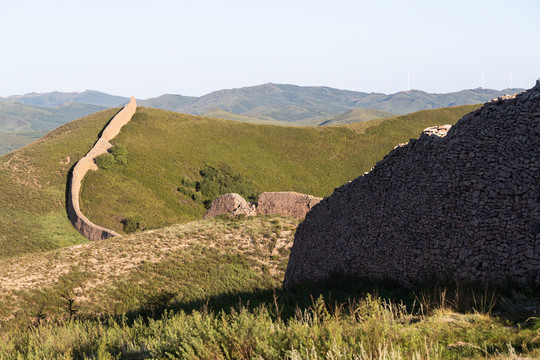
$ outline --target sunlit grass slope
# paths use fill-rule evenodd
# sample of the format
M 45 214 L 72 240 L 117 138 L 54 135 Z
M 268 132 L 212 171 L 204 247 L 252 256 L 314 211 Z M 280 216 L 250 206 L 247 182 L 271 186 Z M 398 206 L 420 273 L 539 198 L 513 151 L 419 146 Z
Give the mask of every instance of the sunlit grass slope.
M 223 163 L 255 185 L 258 191 L 294 191 L 320 196 L 330 195 L 335 188 L 357 177 L 367 171 L 397 144 L 419 136 L 420 132 L 427 126 L 454 123 L 465 114 L 473 110 L 476 106 L 464 106 L 453 108 L 430 110 L 404 116 L 344 126 L 326 127 L 289 127 L 260 125 L 198 117 L 148 108 L 139 108 L 131 121 L 112 142 L 128 146 L 128 165 L 118 165 L 107 171 L 92 172 L 85 178 L 82 194 L 82 211 L 95 223 L 122 232 L 122 220 L 132 217 L 142 217 L 150 229 L 201 218 L 206 209 L 198 202 L 178 190 L 184 177 L 193 181 L 200 179 L 199 172 L 205 165 L 217 166 Z
M 68 171 L 92 146 L 102 128 L 119 109 L 111 109 L 96 113 L 64 125 L 24 148 L 4 156 L 0 157 L 0 258 L 6 257 L 22 253 L 42 251 L 85 241 L 72 226 L 67 217 L 65 207 L 65 194 Z

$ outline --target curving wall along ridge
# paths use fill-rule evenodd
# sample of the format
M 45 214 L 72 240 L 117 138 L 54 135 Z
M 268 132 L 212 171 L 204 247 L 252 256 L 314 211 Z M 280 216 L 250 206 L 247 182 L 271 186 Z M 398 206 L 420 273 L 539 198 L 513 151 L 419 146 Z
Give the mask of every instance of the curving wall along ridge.
M 90 151 L 81 159 L 77 162 L 73 169 L 71 176 L 68 180 L 67 213 L 70 220 L 74 226 L 82 235 L 91 240 L 99 240 L 109 238 L 115 236 L 119 236 L 119 234 L 111 230 L 104 228 L 93 223 L 81 213 L 79 199 L 80 191 L 83 178 L 89 170 L 97 171 L 98 168 L 94 161 L 96 157 L 108 151 L 113 146 L 108 142 L 118 135 L 122 127 L 130 121 L 136 110 L 137 105 L 134 97 L 131 97 L 130 102 L 117 114 L 116 114 L 103 131 L 101 136 Z

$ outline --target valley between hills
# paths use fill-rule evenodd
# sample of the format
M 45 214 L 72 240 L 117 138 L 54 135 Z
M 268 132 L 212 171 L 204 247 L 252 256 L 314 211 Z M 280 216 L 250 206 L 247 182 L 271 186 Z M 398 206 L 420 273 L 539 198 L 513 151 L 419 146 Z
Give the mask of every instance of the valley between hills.
M 540 323 L 535 316 L 540 300 L 534 289 L 515 291 L 490 288 L 481 289 L 458 286 L 402 288 L 393 283 L 343 278 L 286 291 L 281 287 L 296 229 L 301 220 L 276 216 L 202 218 L 211 199 L 232 189 L 254 197 L 264 191 L 293 191 L 327 197 L 337 187 L 365 173 L 398 144 L 417 137 L 428 126 L 454 123 L 480 106 L 476 104 L 414 112 L 399 117 L 379 112 L 376 119 L 357 121 L 371 111 L 347 110 L 324 126 L 311 127 L 264 125 L 243 119 L 226 120 L 143 107 L 110 143 L 125 150 L 122 159 L 85 176 L 81 194 L 82 211 L 91 221 L 125 235 L 90 243 L 74 229 L 66 214 L 66 180 L 74 164 L 87 153 L 119 108 L 102 110 L 61 126 L 32 144 L 0 157 L 0 328 L 0 358 L 97 358 L 101 359 L 184 358 L 274 358 L 442 359 L 540 357 Z M 230 182 L 205 193 L 201 188 L 211 170 Z M 126 228 L 129 219 L 140 221 L 137 229 Z M 216 111 L 221 116 L 230 109 Z

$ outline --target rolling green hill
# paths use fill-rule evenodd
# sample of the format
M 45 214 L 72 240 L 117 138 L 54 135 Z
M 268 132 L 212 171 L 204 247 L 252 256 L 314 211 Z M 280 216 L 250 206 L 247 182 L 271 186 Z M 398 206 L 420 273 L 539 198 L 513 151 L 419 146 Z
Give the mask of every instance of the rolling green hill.
M 292 122 L 281 121 L 269 119 L 261 119 L 253 117 L 231 113 L 219 108 L 218 108 L 204 112 L 201 116 L 219 119 L 230 120 L 249 123 L 255 124 L 266 125 L 294 126 L 317 126 L 321 125 L 322 119 L 312 119 L 300 120 Z
M 66 185 L 68 172 L 78 159 L 85 155 L 97 139 L 100 131 L 119 109 L 109 109 L 88 116 L 64 125 L 24 148 L 0 157 L 0 219 L 0 259 L 17 254 L 42 251 L 86 241 L 73 227 L 67 217 L 65 206 Z
M 44 131 L 26 130 L 24 131 L 4 131 L 0 132 L 0 156 L 6 154 L 15 150 L 23 147 L 38 139 L 47 133 Z
M 44 107 L 27 105 L 13 101 L 0 100 L 0 155 L 4 154 L 26 145 L 38 139 L 46 133 L 70 121 L 96 112 L 105 108 L 97 105 L 68 102 L 56 107 Z
M 201 201 L 193 200 L 195 189 L 185 186 L 184 182 L 192 184 L 201 179 L 200 172 L 206 165 L 217 167 L 224 164 L 247 181 L 252 183 L 257 191 L 294 191 L 320 196 L 330 195 L 333 189 L 369 170 L 380 159 L 397 144 L 418 136 L 425 127 L 437 124 L 453 123 L 477 106 L 465 106 L 446 109 L 426 111 L 406 116 L 374 121 L 373 127 L 366 121 L 360 125 L 321 127 L 291 127 L 258 125 L 192 116 L 148 108 L 139 108 L 131 121 L 112 142 L 126 146 L 129 152 L 127 165 L 118 165 L 109 170 L 90 173 L 85 179 L 81 195 L 81 209 L 95 223 L 119 232 L 123 231 L 123 221 L 130 218 L 142 218 L 149 229 L 199 219 L 206 211 Z
M 386 118 L 391 117 L 396 115 L 385 111 L 362 108 L 356 108 L 348 111 L 342 114 L 336 116 L 324 121 L 319 124 L 320 126 L 324 126 L 341 125 L 372 120 L 382 118 Z
M 206 165 L 218 166 L 223 163 L 229 165 L 233 172 L 252 182 L 258 191 L 293 190 L 320 196 L 330 194 L 334 188 L 366 171 L 398 143 L 418 136 L 423 128 L 436 124 L 453 123 L 476 106 L 468 106 L 439 110 L 435 110 L 399 117 L 338 127 L 313 127 L 307 128 L 258 125 L 199 117 L 140 107 L 133 119 L 114 141 L 127 146 L 128 154 L 127 166 L 116 165 L 110 170 L 90 173 L 84 182 L 82 192 L 82 209 L 94 222 L 122 231 L 122 222 L 126 217 L 141 216 L 147 223 L 147 227 L 160 227 L 170 224 L 199 219 L 205 212 L 204 206 L 179 190 L 183 185 L 182 178 L 194 181 L 200 179 L 199 171 Z M 65 204 L 66 181 L 69 168 L 90 149 L 104 125 L 119 109 L 108 109 L 61 126 L 38 141 L 22 149 L 0 157 L 0 258 L 61 247 L 85 241 L 73 228 L 66 215 Z
M 224 110 L 220 108 L 216 108 L 204 112 L 200 116 L 220 119 L 237 121 L 251 123 L 255 124 L 278 125 L 284 125 L 288 123 L 283 122 L 272 120 L 266 120 L 260 119 L 253 117 L 231 113 Z
M 19 103 L 33 106 L 46 107 L 56 107 L 61 106 L 67 103 L 74 102 L 84 104 L 95 105 L 107 108 L 121 105 L 129 101 L 129 98 L 125 97 L 112 95 L 93 90 L 87 90 L 80 92 L 60 92 L 56 91 L 44 93 L 30 93 L 22 95 L 16 95 L 0 98 L 2 100 L 15 101 Z

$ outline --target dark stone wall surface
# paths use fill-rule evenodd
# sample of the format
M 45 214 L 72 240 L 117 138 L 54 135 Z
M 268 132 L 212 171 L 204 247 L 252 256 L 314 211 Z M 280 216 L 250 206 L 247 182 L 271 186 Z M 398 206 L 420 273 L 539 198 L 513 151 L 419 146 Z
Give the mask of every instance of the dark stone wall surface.
M 496 99 L 464 117 L 443 136 L 436 130 L 428 129 L 417 139 L 396 147 L 368 173 L 337 189 L 331 196 L 324 199 L 309 212 L 297 230 L 284 282 L 284 288 L 304 282 L 320 281 L 337 274 L 376 279 L 391 279 L 407 285 L 432 281 L 457 281 L 471 283 L 503 284 L 510 280 L 519 284 L 540 284 L 540 79 L 534 88 L 520 94 Z

